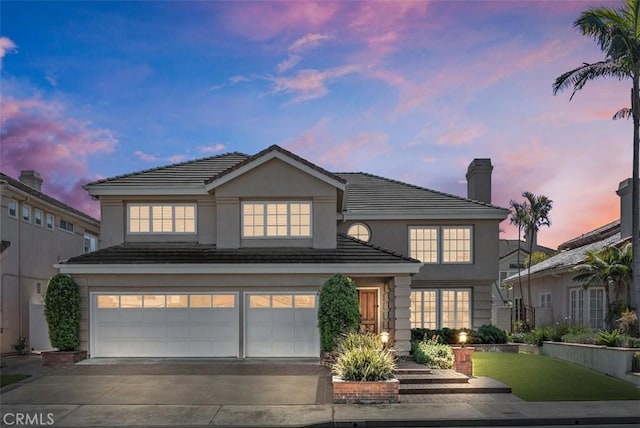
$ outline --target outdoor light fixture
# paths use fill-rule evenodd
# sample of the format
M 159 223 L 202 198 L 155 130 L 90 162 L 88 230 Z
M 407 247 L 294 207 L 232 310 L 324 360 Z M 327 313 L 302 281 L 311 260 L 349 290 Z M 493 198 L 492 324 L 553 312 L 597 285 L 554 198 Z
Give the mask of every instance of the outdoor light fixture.
M 380 335 L 381 341 L 383 345 L 383 348 L 385 348 L 389 340 L 389 333 L 387 332 L 382 332 Z
M 463 331 L 462 330 L 459 334 L 459 342 L 464 348 L 464 346 L 467 341 L 467 333 Z

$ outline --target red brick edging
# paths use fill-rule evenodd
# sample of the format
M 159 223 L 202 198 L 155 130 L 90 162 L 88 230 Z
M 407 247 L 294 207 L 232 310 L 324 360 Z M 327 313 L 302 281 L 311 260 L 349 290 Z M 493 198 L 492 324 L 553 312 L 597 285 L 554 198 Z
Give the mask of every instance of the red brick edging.
M 399 386 L 399 382 L 396 378 L 384 381 L 365 382 L 349 381 L 345 381 L 333 375 L 332 383 L 333 389 L 333 403 L 394 403 L 398 402 Z
M 73 365 L 78 362 L 85 359 L 87 355 L 87 351 L 48 351 L 41 353 L 42 361 L 42 366 L 62 366 Z

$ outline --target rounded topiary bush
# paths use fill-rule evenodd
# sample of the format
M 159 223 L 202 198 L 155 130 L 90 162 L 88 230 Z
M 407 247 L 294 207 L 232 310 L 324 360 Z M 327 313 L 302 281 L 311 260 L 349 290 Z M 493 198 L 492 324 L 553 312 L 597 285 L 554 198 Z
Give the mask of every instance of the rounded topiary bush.
M 325 282 L 319 296 L 318 320 L 320 330 L 322 351 L 329 352 L 335 350 L 341 336 L 348 333 L 359 329 L 360 317 L 358 298 L 357 290 L 353 281 L 344 274 L 335 274 Z
M 69 351 L 77 349 L 80 344 L 80 321 L 81 317 L 80 302 L 80 293 L 77 285 L 70 276 L 59 274 L 51 278 L 48 285 L 45 297 L 45 315 L 48 326 L 49 336 L 52 346 L 62 351 Z

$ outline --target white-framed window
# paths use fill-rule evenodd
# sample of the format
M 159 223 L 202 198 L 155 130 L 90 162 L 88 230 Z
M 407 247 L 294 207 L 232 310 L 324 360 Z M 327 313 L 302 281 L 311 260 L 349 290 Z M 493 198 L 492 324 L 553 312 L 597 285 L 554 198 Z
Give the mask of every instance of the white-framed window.
M 427 328 L 431 329 L 450 328 L 458 329 L 471 327 L 471 289 L 459 289 L 430 289 L 412 290 L 410 297 L 410 320 L 411 328 Z
M 540 307 L 551 307 L 551 293 L 547 292 L 540 294 Z
M 196 204 L 128 204 L 128 233 L 196 233 Z
M 8 215 L 12 218 L 17 219 L 18 213 L 17 215 L 18 209 L 18 205 L 17 201 L 10 199 L 9 199 L 7 203 Z
M 312 237 L 312 206 L 311 202 L 287 202 L 281 201 L 275 202 L 263 202 L 250 201 L 242 203 L 242 238 L 286 237 L 303 238 Z
M 424 263 L 438 263 L 438 227 L 424 226 L 418 227 L 409 227 L 409 244 L 410 256 L 415 259 L 419 260 Z
M 48 230 L 52 230 L 54 229 L 55 219 L 54 215 L 50 213 L 46 213 L 46 227 Z
M 441 227 L 442 237 L 442 263 L 471 263 L 472 230 L 471 226 L 454 226 Z
M 347 235 L 351 237 L 365 242 L 369 241 L 371 237 L 371 233 L 369 228 L 366 224 L 362 223 L 354 223 L 348 228 Z
M 35 208 L 34 211 L 34 223 L 39 226 L 42 226 L 43 224 L 43 211 L 37 208 Z
M 472 252 L 473 244 L 473 226 L 409 226 L 409 253 L 411 257 L 419 260 L 424 263 L 463 264 L 469 264 L 473 262 L 473 256 Z
M 26 222 L 31 222 L 31 206 L 26 204 L 22 204 L 22 220 Z
M 86 233 L 84 235 L 84 254 L 92 252 L 97 250 L 98 239 L 96 236 Z
M 74 225 L 72 222 L 62 219 L 60 219 L 59 228 L 67 232 L 73 233 L 74 231 Z
M 604 327 L 604 321 L 606 314 L 605 289 L 601 287 L 591 287 L 587 289 L 581 288 L 573 288 L 569 290 L 569 315 L 572 322 L 583 324 L 595 329 L 600 329 Z

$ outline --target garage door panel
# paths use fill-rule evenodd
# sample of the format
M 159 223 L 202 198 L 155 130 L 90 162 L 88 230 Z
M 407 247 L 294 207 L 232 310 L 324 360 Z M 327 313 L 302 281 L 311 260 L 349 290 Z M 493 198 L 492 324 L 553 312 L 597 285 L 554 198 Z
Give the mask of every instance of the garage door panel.
M 239 312 L 237 306 L 237 297 L 229 293 L 222 293 L 220 298 L 216 300 L 217 293 L 200 293 L 193 300 L 199 306 L 205 305 L 209 302 L 210 307 L 189 307 L 189 295 L 165 295 L 161 293 L 150 293 L 143 295 L 129 295 L 113 293 L 108 293 L 109 299 L 101 299 L 103 305 L 109 304 L 116 307 L 97 308 L 98 293 L 92 299 L 92 355 L 99 357 L 193 357 L 211 356 L 232 357 L 238 356 L 239 340 Z M 119 302 L 125 302 L 128 307 L 118 308 Z M 130 307 L 139 303 L 142 307 Z M 213 307 L 217 304 L 228 307 Z
M 144 309 L 142 315 L 142 322 L 164 322 L 166 317 L 165 314 L 165 309 Z
M 293 356 L 306 357 L 319 357 L 319 333 L 317 327 L 317 310 L 315 306 L 316 294 L 291 292 L 289 293 L 248 293 L 244 299 L 245 309 L 245 348 L 247 357 L 289 357 Z M 295 304 L 305 305 L 307 308 L 296 309 Z

